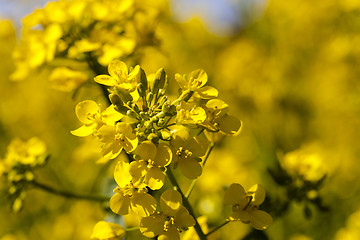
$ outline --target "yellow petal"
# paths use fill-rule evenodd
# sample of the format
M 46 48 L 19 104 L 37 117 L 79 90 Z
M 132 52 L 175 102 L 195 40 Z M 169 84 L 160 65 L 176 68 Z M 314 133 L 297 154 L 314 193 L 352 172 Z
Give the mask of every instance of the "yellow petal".
M 178 164 L 180 170 L 184 176 L 190 179 L 194 179 L 200 176 L 202 172 L 202 168 L 198 161 L 194 158 L 193 157 L 185 158 L 182 157 Z
M 161 188 L 164 184 L 165 177 L 163 172 L 162 172 L 160 168 L 154 167 L 150 169 L 147 172 L 145 179 L 146 182 L 148 187 L 153 190 L 157 190 Z
M 193 217 L 191 216 L 186 208 L 182 206 L 178 211 L 175 216 L 175 222 L 177 227 L 180 228 L 187 228 L 195 225 L 195 221 Z
M 110 75 L 110 76 L 115 77 L 127 77 L 128 73 L 128 69 L 126 64 L 123 62 L 119 60 L 114 60 L 112 61 L 111 61 L 108 67 L 108 71 Z
M 123 196 L 123 195 L 119 193 L 116 193 L 111 197 L 110 202 L 110 207 L 113 212 L 120 215 L 127 215 L 129 211 L 130 207 L 130 197 L 128 196 Z
M 153 238 L 163 232 L 164 226 L 164 224 L 166 220 L 166 216 L 162 215 L 159 215 L 155 214 L 157 215 L 152 215 L 148 217 L 143 217 L 140 222 L 140 230 L 142 234 L 146 237 L 151 238 Z
M 214 98 L 218 96 L 218 90 L 216 88 L 209 86 L 205 86 L 201 88 L 197 91 L 197 92 L 202 99 L 207 99 Z
M 156 155 L 155 159 L 153 159 L 156 165 L 162 167 L 169 165 L 171 161 L 172 157 L 172 151 L 168 145 L 164 143 L 159 143 L 157 147 Z
M 217 121 L 219 125 L 220 130 L 227 134 L 231 135 L 235 135 L 239 133 L 241 128 L 241 121 L 237 118 L 233 116 L 225 114 L 227 115 L 225 115 Z
M 131 207 L 134 212 L 138 215 L 142 217 L 145 217 L 150 215 L 155 212 L 156 208 L 156 199 L 149 194 L 145 193 L 136 193 L 138 192 L 134 193 L 131 199 Z
M 90 124 L 94 122 L 94 121 L 89 118 L 89 116 L 99 114 L 100 110 L 100 109 L 97 103 L 91 100 L 86 100 L 77 104 L 75 110 L 76 115 L 81 122 L 85 124 Z
M 205 155 L 210 144 L 205 138 L 201 136 L 198 136 L 191 139 L 187 142 L 186 147 L 187 148 L 192 152 L 192 156 L 195 157 L 201 157 Z
M 137 160 L 130 163 L 130 165 L 129 172 L 134 179 L 139 179 L 146 175 L 148 170 L 147 167 L 147 162 L 146 162 L 142 160 Z
M 181 195 L 178 191 L 171 189 L 169 189 L 162 193 L 162 194 L 160 198 L 160 205 L 163 212 L 168 216 L 175 216 L 176 213 L 182 204 L 182 199 Z
M 113 223 L 103 221 L 99 221 L 94 227 L 93 232 L 91 236 L 92 239 L 106 240 L 108 239 L 115 238 L 122 239 L 125 235 L 126 233 L 123 227 L 120 225 Z
M 264 230 L 273 222 L 272 218 L 269 214 L 264 211 L 260 210 L 256 210 L 250 213 L 250 224 L 256 229 L 260 230 Z
M 252 204 L 258 206 L 265 200 L 265 194 L 266 196 L 265 190 L 262 184 L 257 184 L 253 186 L 248 190 L 249 195 L 250 194 L 252 194 L 253 199 L 252 200 Z
M 192 78 L 194 79 L 198 79 L 196 80 L 201 81 L 201 84 L 197 86 L 199 88 L 203 86 L 207 83 L 208 79 L 207 73 L 205 71 L 201 69 L 198 69 L 193 71 L 188 75 L 188 79 Z
M 117 82 L 113 77 L 106 75 L 99 75 L 94 78 L 94 81 L 100 84 L 108 86 L 113 86 L 117 84 Z
M 225 203 L 230 205 L 234 205 L 238 204 L 240 209 L 244 208 L 248 203 L 248 201 L 246 197 L 246 193 L 244 189 L 241 185 L 237 183 L 234 183 L 230 185 L 230 186 L 226 191 L 224 197 L 224 201 Z
M 102 113 L 104 120 L 104 122 L 108 125 L 114 126 L 116 122 L 120 120 L 124 115 L 116 111 L 113 104 L 112 104 Z
M 187 81 L 185 80 L 183 76 L 177 73 L 176 75 L 175 73 L 175 79 L 179 85 L 181 89 L 185 90 L 188 89 L 188 85 L 189 85 Z
M 130 168 L 130 164 L 126 162 L 122 161 L 118 161 L 114 171 L 114 178 L 119 187 L 123 188 L 131 181 L 132 177 L 130 174 L 129 170 Z
M 250 223 L 250 219 L 251 219 L 250 215 L 248 211 L 238 210 L 240 211 L 237 211 L 233 212 L 231 216 L 228 218 L 232 221 L 241 221 L 245 223 Z
M 91 135 L 94 131 L 95 129 L 95 125 L 90 125 L 88 126 L 84 125 L 79 128 L 72 131 L 71 130 L 71 134 L 72 134 L 79 137 L 83 137 Z
M 166 231 L 162 231 L 160 235 L 158 236 L 158 240 L 180 240 L 179 232 L 177 230 L 174 226 L 170 226 L 168 230 Z
M 156 145 L 150 141 L 144 141 L 137 147 L 134 153 L 139 156 L 140 156 L 141 159 L 145 161 L 150 160 L 154 160 L 156 155 L 157 149 Z

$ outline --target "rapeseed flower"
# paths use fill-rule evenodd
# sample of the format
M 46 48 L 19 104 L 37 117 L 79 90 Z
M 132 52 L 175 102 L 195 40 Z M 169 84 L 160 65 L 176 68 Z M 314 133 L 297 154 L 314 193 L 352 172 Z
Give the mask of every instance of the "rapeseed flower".
M 110 207 L 112 211 L 120 215 L 127 215 L 131 211 L 143 217 L 151 214 L 155 212 L 156 206 L 156 200 L 151 195 L 147 193 L 146 189 L 146 185 L 140 181 L 135 181 L 132 177 L 129 172 L 130 164 L 122 161 L 119 161 L 116 166 L 114 173 L 115 182 L 119 185 L 114 189 L 115 194 L 111 197 L 110 202 Z
M 156 146 L 155 144 L 150 141 L 144 141 L 138 146 L 134 152 L 135 158 L 139 158 L 138 160 L 131 162 L 129 171 L 132 176 L 136 179 L 144 178 L 144 182 L 150 189 L 154 190 L 158 190 L 164 185 L 165 177 L 163 173 L 163 168 L 169 165 L 171 161 L 172 157 L 172 152 L 170 147 L 164 143 L 160 143 Z
M 124 228 L 120 225 L 115 223 L 107 222 L 103 221 L 99 221 L 94 227 L 92 235 L 91 234 L 91 239 L 104 240 L 119 240 L 123 238 L 125 236 L 126 232 Z
M 79 128 L 70 132 L 76 136 L 82 137 L 90 135 L 96 133 L 97 130 L 104 125 L 114 126 L 116 122 L 120 120 L 124 116 L 116 111 L 113 105 L 110 105 L 106 110 L 102 111 L 99 105 L 95 102 L 91 100 L 86 100 L 81 102 L 76 105 L 75 112 L 77 117 L 84 125 Z
M 154 213 L 147 217 L 142 218 L 140 224 L 140 230 L 143 235 L 150 238 L 157 236 L 159 240 L 179 240 L 180 238 L 179 234 L 182 230 L 186 230 L 191 226 L 195 225 L 195 221 L 193 217 L 189 214 L 188 210 L 182 205 L 182 198 L 179 192 L 175 191 L 177 190 L 168 189 L 161 195 L 160 200 L 160 205 L 163 212 L 158 212 Z
M 250 223 L 255 229 L 262 230 L 266 229 L 272 222 L 272 218 L 269 214 L 264 211 L 258 209 L 259 205 L 265 200 L 265 192 L 263 187 L 261 184 L 257 184 L 252 187 L 246 193 L 243 187 L 240 184 L 234 183 L 225 191 L 224 202 L 227 204 L 232 205 L 232 209 L 233 213 L 229 218 L 230 221 L 241 221 L 245 223 Z

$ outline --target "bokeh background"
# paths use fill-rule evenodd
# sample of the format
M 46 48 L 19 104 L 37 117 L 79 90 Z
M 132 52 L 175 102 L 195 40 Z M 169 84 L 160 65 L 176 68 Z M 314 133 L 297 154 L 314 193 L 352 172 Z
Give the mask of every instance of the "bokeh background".
M 359 138 L 360 124 L 360 0 L 283 1 L 279 0 L 174 0 L 169 2 L 160 0 L 156 7 L 165 12 L 158 22 L 157 35 L 161 41 L 160 50 L 149 48 L 145 51 L 139 62 L 146 72 L 153 72 L 163 66 L 173 82 L 175 73 L 187 73 L 198 68 L 204 69 L 209 75 L 209 83 L 220 91 L 219 97 L 230 104 L 230 113 L 240 118 L 244 125 L 240 136 L 226 138 L 214 150 L 190 199 L 199 213 L 208 216 L 208 225 L 213 227 L 224 218 L 225 209 L 221 205 L 225 185 L 237 182 L 248 188 L 257 183 L 263 183 L 268 194 L 267 207 L 275 222 L 264 234 L 253 233 L 249 226 L 239 223 L 229 223 L 212 239 L 266 239 L 283 240 L 337 239 L 360 239 L 360 170 L 359 166 L 360 150 Z M 103 184 L 113 176 L 95 163 L 99 155 L 88 150 L 90 143 L 71 135 L 70 131 L 80 126 L 73 111 L 79 100 L 97 97 L 96 89 L 89 88 L 74 95 L 74 91 L 64 92 L 53 88 L 48 80 L 49 72 L 45 71 L 30 75 L 23 81 L 11 81 L 10 76 L 15 70 L 13 51 L 22 38 L 22 18 L 36 9 L 44 7 L 47 1 L 25 0 L 0 0 L 0 158 L 4 157 L 8 143 L 16 137 L 26 140 L 33 136 L 37 136 L 44 141 L 51 156 L 49 163 L 37 172 L 38 179 L 60 188 L 83 192 L 107 192 L 109 187 Z M 106 213 L 102 204 L 62 198 L 36 189 L 28 189 L 22 212 L 11 213 L 5 193 L 0 197 L 0 240 L 42 239 L 89 239 L 94 224 L 105 217 Z M 326 175 L 321 185 L 311 192 L 302 188 L 304 180 L 315 182 Z M 322 208 L 311 202 L 311 193 L 321 197 Z M 289 175 L 293 182 L 291 186 L 284 183 Z M 294 193 L 294 188 L 303 190 Z

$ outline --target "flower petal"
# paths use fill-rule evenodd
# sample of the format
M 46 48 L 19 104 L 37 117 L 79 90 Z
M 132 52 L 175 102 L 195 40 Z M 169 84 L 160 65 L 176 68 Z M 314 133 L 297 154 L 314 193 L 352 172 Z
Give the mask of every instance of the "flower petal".
M 184 90 L 188 89 L 188 83 L 184 78 L 183 76 L 177 73 L 176 75 L 175 73 L 175 79 L 179 85 L 182 90 Z
M 253 199 L 252 200 L 252 204 L 258 206 L 265 200 L 265 196 L 266 196 L 265 190 L 262 184 L 255 184 L 255 185 L 251 187 L 248 191 L 249 194 L 252 194 Z
M 202 172 L 202 168 L 198 161 L 196 159 L 192 157 L 184 158 L 183 157 L 179 160 L 178 165 L 180 170 L 184 176 L 190 179 L 195 179 L 200 176 Z
M 129 172 L 130 166 L 130 164 L 126 162 L 122 161 L 119 161 L 116 166 L 114 172 L 114 178 L 116 182 L 120 188 L 123 188 L 131 181 L 132 177 Z
M 239 133 L 241 129 L 242 125 L 241 121 L 237 118 L 233 116 L 225 114 L 222 118 L 218 119 L 217 124 L 218 122 L 220 130 L 227 134 L 231 135 L 235 135 Z
M 145 177 L 145 182 L 146 182 L 148 187 L 153 190 L 157 190 L 161 188 L 164 184 L 165 178 L 164 174 L 161 170 L 160 168 L 154 167 L 150 169 L 149 169 Z
M 71 130 L 71 134 L 72 134 L 79 137 L 85 137 L 91 135 L 93 133 L 95 129 L 95 125 L 84 125 L 80 127 L 79 128 L 72 131 Z
M 169 216 L 175 216 L 176 213 L 182 204 L 182 199 L 181 195 L 178 191 L 171 189 L 169 189 L 162 193 L 162 194 L 160 198 L 160 204 L 161 208 L 166 215 Z
M 170 226 L 168 230 L 166 231 L 162 231 L 160 235 L 158 236 L 158 240 L 180 240 L 180 236 L 178 231 L 177 230 L 174 226 Z
M 175 218 L 176 226 L 179 228 L 187 228 L 195 225 L 195 221 L 193 217 L 191 216 L 186 208 L 182 206 L 178 211 L 175 216 Z
M 123 62 L 119 60 L 114 60 L 110 62 L 108 66 L 108 71 L 110 75 L 110 76 L 115 77 L 127 77 L 128 73 L 128 69 L 126 64 Z
M 153 159 L 156 165 L 162 167 L 169 165 L 171 161 L 172 157 L 172 151 L 168 145 L 164 143 L 159 143 L 157 147 L 156 155 L 155 159 Z
M 99 75 L 94 78 L 94 81 L 100 84 L 108 86 L 113 86 L 117 84 L 117 81 L 112 77 L 108 75 Z
M 91 236 L 92 239 L 98 239 L 102 240 L 114 238 L 122 239 L 125 236 L 126 232 L 124 228 L 121 225 L 113 223 L 103 221 L 99 221 L 94 227 L 93 232 Z
M 146 161 L 152 159 L 150 160 L 154 160 L 156 155 L 157 149 L 155 144 L 150 141 L 144 141 L 137 147 L 134 153 L 139 156 L 142 160 Z
M 224 197 L 224 201 L 225 203 L 230 205 L 234 205 L 238 204 L 240 209 L 244 208 L 248 203 L 247 197 L 246 193 L 244 189 L 241 185 L 237 183 L 234 183 L 230 185 L 230 186 L 226 191 Z
M 153 238 L 163 232 L 164 226 L 164 224 L 166 220 L 166 216 L 157 214 L 152 215 L 147 217 L 143 217 L 140 222 L 140 230 L 142 234 L 146 237 L 151 238 Z
M 261 230 L 265 230 L 273 221 L 271 215 L 270 215 L 264 211 L 260 210 L 256 210 L 250 213 L 250 224 L 256 229 Z
M 205 86 L 201 88 L 197 91 L 197 92 L 202 99 L 206 99 L 215 98 L 218 96 L 218 90 L 216 88 L 209 86 Z
M 198 69 L 193 71 L 188 75 L 188 79 L 193 78 L 199 80 L 197 81 L 201 81 L 201 84 L 197 86 L 199 88 L 203 86 L 207 83 L 208 79 L 207 73 L 203 70 L 202 69 Z
M 137 193 L 134 193 L 131 199 L 131 207 L 134 212 L 138 215 L 142 217 L 145 217 L 150 215 L 155 212 L 156 208 L 156 199 L 149 194 L 145 193 L 141 193 L 135 192 Z
M 110 207 L 113 212 L 120 215 L 127 215 L 129 211 L 130 207 L 130 197 L 128 196 L 124 196 L 120 193 L 116 193 L 111 197 L 110 202 Z
M 130 167 L 129 170 L 128 170 L 132 177 L 137 180 L 141 178 L 146 175 L 147 171 L 147 163 L 145 161 L 141 160 L 137 160 L 130 163 Z
M 95 122 L 89 118 L 89 116 L 99 114 L 100 110 L 100 109 L 97 103 L 91 100 L 86 100 L 81 102 L 76 105 L 75 110 L 76 115 L 81 122 L 85 124 L 90 124 Z

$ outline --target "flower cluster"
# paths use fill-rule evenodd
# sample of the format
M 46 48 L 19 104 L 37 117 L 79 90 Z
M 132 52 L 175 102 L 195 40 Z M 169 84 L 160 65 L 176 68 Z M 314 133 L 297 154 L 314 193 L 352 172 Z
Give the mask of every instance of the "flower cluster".
M 46 64 L 50 67 L 51 72 L 49 79 L 57 89 L 64 91 L 71 91 L 89 79 L 89 71 L 99 72 L 98 68 L 108 65 L 113 58 L 126 58 L 136 52 L 137 48 L 149 45 L 156 45 L 156 40 L 154 34 L 157 19 L 159 14 L 158 10 L 142 1 L 134 0 L 104 0 L 100 1 L 84 0 L 76 0 L 72 1 L 60 0 L 61 1 L 50 2 L 42 9 L 38 9 L 23 19 L 24 24 L 21 43 L 16 49 L 13 55 L 17 67 L 11 77 L 15 80 L 25 79 L 32 71 Z
M 92 135 L 101 142 L 102 162 L 109 161 L 118 157 L 120 153 L 125 152 L 128 156 L 128 161 L 121 160 L 117 162 L 114 172 L 114 178 L 117 184 L 113 195 L 110 200 L 110 208 L 115 214 L 124 215 L 133 213 L 141 217 L 140 230 L 144 236 L 152 238 L 157 236 L 161 239 L 180 239 L 179 233 L 195 225 L 198 234 L 204 234 L 196 222 L 195 217 L 187 198 L 182 192 L 171 170 L 178 168 L 183 176 L 194 181 L 201 176 L 204 164 L 214 144 L 223 136 L 237 134 L 241 127 L 241 121 L 228 113 L 228 105 L 218 98 L 218 92 L 215 88 L 206 85 L 208 78 L 206 73 L 201 69 L 193 71 L 187 75 L 176 74 L 175 78 L 179 85 L 179 96 L 175 98 L 167 94 L 168 78 L 163 68 L 152 74 L 148 74 L 138 65 L 130 69 L 123 61 L 113 59 L 108 66 L 109 75 L 104 74 L 94 77 L 95 82 L 106 86 L 109 93 L 108 98 L 112 104 L 105 109 L 101 108 L 95 101 L 87 100 L 79 103 L 75 109 L 77 117 L 84 125 L 71 132 L 75 135 L 82 137 Z M 249 217 L 241 221 L 251 221 L 256 229 L 265 229 L 270 222 L 262 226 L 248 219 L 259 213 L 256 209 L 261 202 L 257 196 L 246 209 Z M 103 231 L 113 233 L 113 226 L 108 223 L 101 222 L 94 229 L 93 238 L 101 239 Z M 167 178 L 176 190 L 172 189 L 163 190 Z M 162 191 L 160 199 L 156 199 L 156 191 Z M 100 226 L 104 225 L 104 230 Z
M 12 204 L 12 210 L 16 212 L 20 210 L 22 206 L 23 199 L 25 198 L 25 189 L 26 185 L 34 179 L 34 169 L 38 168 L 44 165 L 47 159 L 46 150 L 46 145 L 39 139 L 34 137 L 25 142 L 17 138 L 11 141 L 7 148 L 7 151 L 5 155 L 4 159 L 0 159 L 0 177 L 5 177 L 9 191 L 10 196 Z

